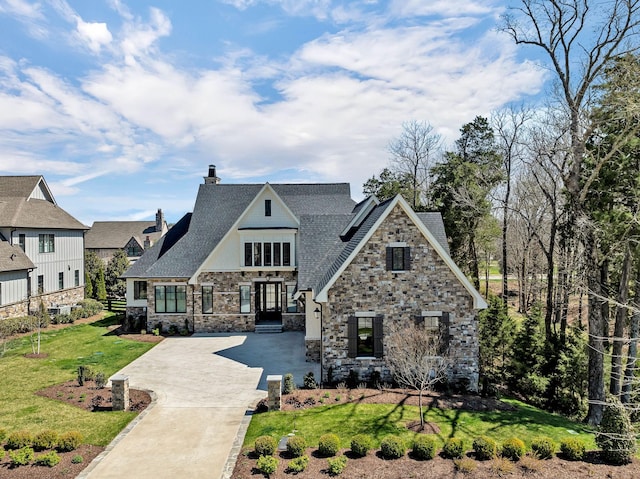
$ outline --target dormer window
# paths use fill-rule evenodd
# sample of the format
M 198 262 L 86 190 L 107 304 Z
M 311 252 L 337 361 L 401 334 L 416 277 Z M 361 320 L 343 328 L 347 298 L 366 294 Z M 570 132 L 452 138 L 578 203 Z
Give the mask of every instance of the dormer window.
M 266 217 L 270 217 L 271 215 L 271 200 L 269 199 L 265 199 L 265 215 Z

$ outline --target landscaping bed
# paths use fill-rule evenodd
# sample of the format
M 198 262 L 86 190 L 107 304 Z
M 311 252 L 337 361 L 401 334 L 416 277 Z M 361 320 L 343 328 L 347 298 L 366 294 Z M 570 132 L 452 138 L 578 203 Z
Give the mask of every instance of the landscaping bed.
M 91 461 L 105 449 L 104 447 L 83 444 L 73 451 L 67 452 L 59 452 L 60 463 L 53 467 L 41 466 L 32 464 L 24 466 L 12 467 L 8 453 L 4 449 L 0 449 L 0 455 L 5 454 L 0 462 L 0 477 L 4 479 L 61 479 L 74 478 L 91 463 Z M 74 463 L 74 458 L 78 461 L 78 455 L 82 458 L 81 462 Z M 47 451 L 43 451 L 35 454 L 39 455 Z
M 75 406 L 92 411 L 112 411 L 111 394 L 111 388 L 106 387 L 102 388 L 96 387 L 94 381 L 87 381 L 81 387 L 76 380 L 54 385 L 39 391 L 35 394 L 52 399 L 62 401 Z M 129 389 L 129 410 L 136 412 L 142 411 L 151 403 L 151 397 L 147 392 L 135 389 Z

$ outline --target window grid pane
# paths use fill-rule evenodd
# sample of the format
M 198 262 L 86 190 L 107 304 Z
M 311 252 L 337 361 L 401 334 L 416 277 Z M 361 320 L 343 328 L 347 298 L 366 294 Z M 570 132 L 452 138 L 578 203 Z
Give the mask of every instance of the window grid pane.
M 358 318 L 357 356 L 370 357 L 374 355 L 373 342 L 373 318 Z
M 253 254 L 252 255 L 253 246 L 251 242 L 246 242 L 244 245 L 244 255 L 245 259 L 244 260 L 245 266 L 252 266 Z
M 250 286 L 246 285 L 240 285 L 240 313 L 251 313 L 251 299 Z
M 282 244 L 283 254 L 283 258 L 282 265 L 285 266 L 290 266 L 291 264 L 290 251 L 290 243 L 286 242 Z
M 273 246 L 273 265 L 276 266 L 281 266 L 281 243 L 274 243 Z
M 260 243 L 254 243 L 254 253 L 253 266 L 261 266 L 262 264 L 262 244 Z
M 213 314 L 213 286 L 202 286 L 202 310 L 203 314 Z
M 264 266 L 271 266 L 271 257 L 272 259 L 271 252 L 271 243 L 267 242 L 268 243 L 264 243 L 263 247 L 264 257 Z

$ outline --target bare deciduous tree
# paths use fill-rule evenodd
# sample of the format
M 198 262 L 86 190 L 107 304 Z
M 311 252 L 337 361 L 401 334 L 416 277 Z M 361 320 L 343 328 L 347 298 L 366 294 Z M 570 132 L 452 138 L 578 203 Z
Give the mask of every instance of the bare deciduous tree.
M 432 164 L 440 152 L 442 144 L 441 137 L 428 122 L 414 120 L 403 123 L 401 134 L 390 142 L 388 148 L 391 155 L 392 168 L 397 172 L 410 175 L 412 179 L 412 207 L 417 210 L 421 205 L 421 197 L 426 198 L 422 193 L 428 189 L 429 173 Z
M 385 356 L 397 382 L 406 387 L 417 390 L 419 394 L 419 406 L 421 426 L 424 426 L 423 407 L 423 397 L 424 393 L 431 391 L 437 383 L 445 380 L 451 361 L 446 343 L 438 329 L 431 329 L 422 324 L 416 324 L 400 325 L 394 322 L 388 329 L 385 341 Z

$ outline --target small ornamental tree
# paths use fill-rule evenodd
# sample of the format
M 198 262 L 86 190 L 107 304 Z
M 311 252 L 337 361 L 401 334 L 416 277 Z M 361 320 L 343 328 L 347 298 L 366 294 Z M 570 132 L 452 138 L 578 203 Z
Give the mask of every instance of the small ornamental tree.
M 603 412 L 603 417 L 596 435 L 596 444 L 601 448 L 603 457 L 607 461 L 614 464 L 625 464 L 630 463 L 636 450 L 636 442 L 628 412 L 616 397 L 611 396 L 607 398 L 607 402 Z
M 445 340 L 438 330 L 433 330 L 422 324 L 399 325 L 392 323 L 389 327 L 389 333 L 386 340 L 385 355 L 396 380 L 400 385 L 417 390 L 419 394 L 419 409 L 421 426 L 424 427 L 423 402 L 424 393 L 431 391 L 436 384 L 446 379 L 446 375 L 450 364 L 450 360 Z
M 106 290 L 111 297 L 123 298 L 126 294 L 126 282 L 119 277 L 130 267 L 130 262 L 124 250 L 118 249 L 114 254 L 107 264 L 105 275 Z

